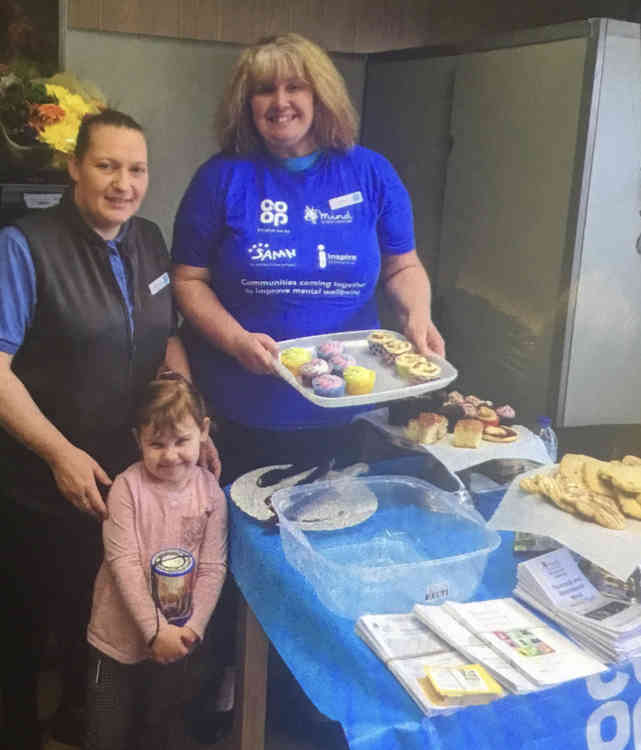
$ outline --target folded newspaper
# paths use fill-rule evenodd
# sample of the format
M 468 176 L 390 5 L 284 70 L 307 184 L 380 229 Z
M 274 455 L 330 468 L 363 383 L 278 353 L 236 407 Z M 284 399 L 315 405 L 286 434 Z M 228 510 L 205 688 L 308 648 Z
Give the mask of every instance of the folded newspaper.
M 514 594 L 525 602 L 562 626 L 571 637 L 599 659 L 606 662 L 618 662 L 641 655 L 641 605 L 624 597 L 616 598 L 605 595 L 596 588 L 585 575 L 568 549 L 561 548 L 517 564 L 517 583 Z

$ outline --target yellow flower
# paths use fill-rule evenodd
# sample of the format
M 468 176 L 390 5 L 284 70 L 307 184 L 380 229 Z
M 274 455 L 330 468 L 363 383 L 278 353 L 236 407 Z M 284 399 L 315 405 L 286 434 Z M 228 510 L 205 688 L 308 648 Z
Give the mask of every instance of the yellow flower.
M 60 107 L 65 111 L 65 116 L 59 121 L 46 127 L 38 134 L 38 138 L 56 150 L 68 154 L 73 153 L 75 146 L 78 131 L 82 118 L 89 113 L 97 113 L 99 109 L 98 102 L 91 100 L 86 100 L 78 94 L 74 94 L 64 87 L 53 84 L 46 84 L 47 93 L 56 97 Z

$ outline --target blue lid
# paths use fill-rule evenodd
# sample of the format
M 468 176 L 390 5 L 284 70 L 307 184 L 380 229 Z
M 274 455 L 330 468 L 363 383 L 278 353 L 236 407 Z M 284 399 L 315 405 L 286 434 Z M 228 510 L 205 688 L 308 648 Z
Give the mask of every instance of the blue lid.
M 170 577 L 184 576 L 194 568 L 194 557 L 189 551 L 179 548 L 168 548 L 157 553 L 152 557 L 151 564 L 152 571 L 158 575 Z
M 546 416 L 539 416 L 537 419 L 537 423 L 538 423 L 540 427 L 547 427 L 551 426 L 551 418 Z

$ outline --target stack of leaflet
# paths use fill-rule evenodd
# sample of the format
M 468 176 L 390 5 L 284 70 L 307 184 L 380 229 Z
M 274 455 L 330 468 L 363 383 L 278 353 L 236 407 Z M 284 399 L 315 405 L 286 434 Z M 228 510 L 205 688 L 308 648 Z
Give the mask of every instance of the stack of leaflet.
M 428 668 L 445 667 L 459 667 L 466 664 L 466 660 L 427 628 L 413 612 L 398 614 L 365 614 L 358 619 L 355 626 L 355 632 L 364 641 L 389 669 L 426 715 L 434 715 L 451 712 L 455 706 L 443 701 L 426 689 L 425 680 Z
M 547 624 L 512 598 L 468 603 L 447 602 L 442 605 L 415 605 L 412 612 L 397 614 L 363 614 L 356 622 L 355 631 L 384 663 L 427 715 L 438 715 L 467 705 L 484 703 L 503 696 L 505 691 L 521 694 L 604 671 L 606 666 Z
M 641 604 L 605 596 L 596 589 L 579 568 L 575 560 L 565 547 L 517 564 L 517 585 L 514 591 L 515 595 L 562 626 L 574 640 L 601 660 L 607 662 L 618 662 L 641 655 Z
M 448 602 L 438 606 L 415 605 L 414 612 L 435 632 L 466 655 L 484 666 L 496 680 L 515 693 L 547 687 L 604 671 L 606 666 L 548 625 L 512 598 L 490 600 L 464 603 Z M 464 628 L 456 630 L 454 623 L 447 620 L 443 613 Z
M 445 606 L 435 606 L 416 604 L 413 611 L 416 615 L 433 633 L 437 634 L 451 647 L 464 656 L 467 662 L 482 664 L 499 683 L 510 692 L 518 694 L 527 693 L 538 689 L 536 685 L 460 622 L 446 610 Z

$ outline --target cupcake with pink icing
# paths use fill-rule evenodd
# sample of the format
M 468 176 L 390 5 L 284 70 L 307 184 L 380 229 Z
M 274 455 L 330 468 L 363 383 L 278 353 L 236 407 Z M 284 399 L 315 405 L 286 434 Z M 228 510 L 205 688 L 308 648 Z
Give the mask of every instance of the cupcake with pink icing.
M 500 424 L 510 426 L 514 424 L 516 419 L 516 414 L 514 408 L 508 404 L 506 404 L 499 407 L 495 410 L 497 414 L 500 419 Z
M 330 366 L 326 360 L 319 358 L 315 358 L 302 365 L 299 371 L 303 385 L 307 386 L 311 386 L 314 378 L 321 375 L 326 374 L 330 372 Z
M 348 353 L 332 355 L 328 361 L 332 373 L 341 376 L 346 368 L 352 366 L 356 365 L 356 358 Z
M 344 346 L 342 342 L 335 340 L 328 340 L 317 346 L 317 350 L 316 351 L 317 357 L 328 360 L 332 357 L 343 352 Z

